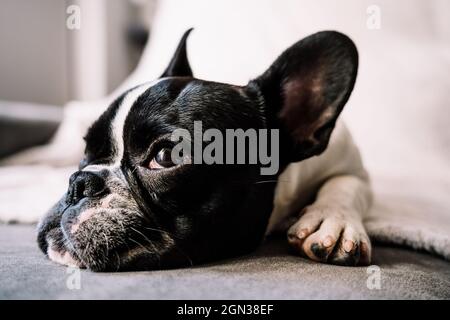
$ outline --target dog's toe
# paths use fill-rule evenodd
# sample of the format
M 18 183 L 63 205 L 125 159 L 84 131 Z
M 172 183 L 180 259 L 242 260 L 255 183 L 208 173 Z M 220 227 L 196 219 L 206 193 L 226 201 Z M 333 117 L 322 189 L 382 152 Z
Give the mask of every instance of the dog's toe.
M 317 210 L 312 207 L 306 207 L 304 215 L 288 230 L 288 241 L 291 247 L 297 252 L 315 261 L 347 266 L 366 265 L 370 263 L 371 248 L 369 239 L 361 223 L 350 218 L 338 210 L 323 209 Z

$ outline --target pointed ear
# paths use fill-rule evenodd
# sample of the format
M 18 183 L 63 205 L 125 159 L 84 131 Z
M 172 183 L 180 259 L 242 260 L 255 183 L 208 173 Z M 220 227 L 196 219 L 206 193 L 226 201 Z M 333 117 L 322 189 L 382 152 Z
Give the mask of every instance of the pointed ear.
M 298 161 L 321 153 L 326 149 L 332 131 L 338 117 L 349 97 L 355 82 L 358 65 L 358 54 L 354 43 L 347 36 L 331 30 L 314 34 L 298 42 L 286 50 L 263 75 L 249 83 L 250 86 L 256 84 L 264 98 L 267 112 L 274 126 L 280 128 L 281 136 L 287 138 L 289 161 Z
M 187 56 L 186 47 L 186 41 L 193 28 L 189 28 L 183 35 L 171 60 L 168 66 L 164 72 L 160 77 L 172 77 L 176 76 L 183 77 L 192 77 L 193 75 Z

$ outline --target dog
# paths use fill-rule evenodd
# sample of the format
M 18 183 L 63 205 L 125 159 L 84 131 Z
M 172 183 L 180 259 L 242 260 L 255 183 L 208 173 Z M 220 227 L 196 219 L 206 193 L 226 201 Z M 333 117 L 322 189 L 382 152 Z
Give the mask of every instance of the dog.
M 264 73 L 244 86 L 238 86 L 195 79 L 185 53 L 189 29 L 183 36 L 167 68 L 159 79 L 131 88 L 118 97 L 90 127 L 85 137 L 85 151 L 78 170 L 70 178 L 68 190 L 39 223 L 37 240 L 41 250 L 52 260 L 65 265 L 74 265 L 96 271 L 148 270 L 189 266 L 250 253 L 259 245 L 267 234 L 285 232 L 290 247 L 297 253 L 315 261 L 350 266 L 370 264 L 371 244 L 362 221 L 371 204 L 371 192 L 368 174 L 364 168 L 359 152 L 344 124 L 338 118 L 354 87 L 358 66 L 358 52 L 352 40 L 339 32 L 325 31 L 308 36 L 284 51 Z M 175 163 L 172 158 L 174 143 L 169 137 L 173 131 L 182 128 L 193 134 L 193 123 L 200 120 L 205 128 L 230 129 L 270 129 L 279 131 L 279 171 L 271 176 L 261 175 L 262 164 L 197 164 L 190 161 Z

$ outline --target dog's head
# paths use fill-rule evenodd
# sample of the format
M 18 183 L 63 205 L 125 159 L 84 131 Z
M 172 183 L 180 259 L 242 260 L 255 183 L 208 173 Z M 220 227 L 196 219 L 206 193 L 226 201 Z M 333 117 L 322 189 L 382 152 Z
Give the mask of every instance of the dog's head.
M 245 253 L 255 248 L 262 240 L 271 210 L 277 175 L 286 165 L 321 153 L 326 147 L 337 118 L 348 98 L 355 82 L 358 60 L 356 48 L 349 38 L 337 32 L 321 32 L 301 40 L 285 51 L 263 75 L 249 82 L 247 86 L 237 86 L 200 80 L 193 77 L 186 55 L 186 40 L 189 30 L 183 37 L 167 69 L 159 80 L 132 88 L 120 96 L 89 129 L 87 134 L 85 156 L 78 171 L 72 175 L 67 192 L 39 224 L 38 241 L 41 249 L 53 260 L 66 264 L 74 264 L 96 270 L 130 270 L 164 268 L 183 266 Z M 221 132 L 225 138 L 227 129 L 278 129 L 277 141 L 268 139 L 270 146 L 255 148 L 246 142 L 245 153 L 268 148 L 280 169 L 271 176 L 263 175 L 261 169 L 268 163 L 246 161 L 235 164 L 222 159 L 233 159 L 239 156 L 240 148 L 217 148 L 211 154 L 217 159 L 212 163 L 199 162 L 184 152 L 180 163 L 173 160 L 174 141 L 173 132 L 180 128 L 194 137 L 198 134 L 194 121 L 201 121 L 202 130 L 213 129 L 215 134 L 191 145 L 193 149 L 207 150 L 209 141 L 219 143 Z

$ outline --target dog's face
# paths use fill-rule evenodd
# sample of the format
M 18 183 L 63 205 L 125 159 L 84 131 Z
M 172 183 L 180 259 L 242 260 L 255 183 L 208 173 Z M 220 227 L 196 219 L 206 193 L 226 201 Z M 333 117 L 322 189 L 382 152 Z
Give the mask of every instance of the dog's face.
M 187 155 L 182 163 L 174 163 L 172 155 L 174 144 L 171 135 L 176 129 L 185 129 L 195 137 L 194 121 L 202 121 L 203 130 L 214 128 L 221 132 L 231 129 L 279 129 L 279 162 L 281 171 L 289 162 L 298 161 L 320 153 L 325 149 L 336 120 L 349 96 L 355 81 L 357 66 L 357 52 L 350 39 L 336 32 L 322 32 L 304 39 L 285 51 L 263 75 L 242 87 L 194 79 L 186 55 L 187 32 L 183 37 L 169 66 L 160 79 L 131 89 L 118 98 L 91 127 L 86 136 L 86 151 L 79 170 L 72 175 L 67 192 L 40 223 L 38 237 L 39 246 L 51 259 L 64 264 L 73 264 L 99 271 L 155 269 L 184 266 L 240 254 L 253 250 L 262 240 L 271 210 L 277 174 L 271 177 L 261 175 L 261 164 L 216 164 L 195 163 Z

